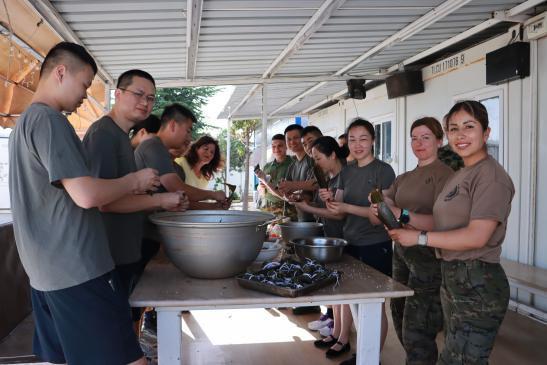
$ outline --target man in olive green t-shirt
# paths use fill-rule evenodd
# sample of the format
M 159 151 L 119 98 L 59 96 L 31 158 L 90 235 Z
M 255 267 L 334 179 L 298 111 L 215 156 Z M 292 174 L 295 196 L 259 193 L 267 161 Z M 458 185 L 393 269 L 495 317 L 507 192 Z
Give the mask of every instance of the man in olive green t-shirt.
M 285 138 L 282 134 L 277 134 L 272 137 L 272 152 L 274 160 L 266 164 L 263 169 L 255 172 L 260 181 L 259 190 L 261 200 L 260 209 L 271 213 L 277 216 L 285 216 L 296 217 L 295 207 L 285 202 L 285 201 L 277 190 L 277 186 L 286 176 L 289 166 L 293 163 L 293 159 L 286 154 L 287 148 Z

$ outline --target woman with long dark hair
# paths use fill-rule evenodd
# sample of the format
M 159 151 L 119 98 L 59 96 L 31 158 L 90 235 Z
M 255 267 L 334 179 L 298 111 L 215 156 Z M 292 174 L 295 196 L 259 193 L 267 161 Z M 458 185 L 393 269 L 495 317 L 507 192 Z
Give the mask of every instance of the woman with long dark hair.
M 389 231 L 391 238 L 408 247 L 417 245 L 434 247 L 442 260 L 441 265 L 442 282 L 441 298 L 445 327 L 445 346 L 439 357 L 438 364 L 487 364 L 499 328 L 507 310 L 509 298 L 509 287 L 506 275 L 500 263 L 501 246 L 504 239 L 514 191 L 512 180 L 502 166 L 488 154 L 486 147 L 490 131 L 487 110 L 482 104 L 476 101 L 463 101 L 454 105 L 445 118 L 445 126 L 450 146 L 464 161 L 464 168 L 456 172 L 446 184 L 436 200 L 433 208 L 434 230 L 397 229 Z
M 394 182 L 395 174 L 390 165 L 375 158 L 373 149 L 375 138 L 374 126 L 364 119 L 358 118 L 351 123 L 347 130 L 349 151 L 354 160 L 345 167 L 340 174 L 338 189 L 334 197 L 331 192 L 320 192 L 321 197 L 326 203 L 328 210 L 335 214 L 345 216 L 343 232 L 344 239 L 348 240 L 347 252 L 359 260 L 385 274 L 391 277 L 392 243 L 383 226 L 372 223 L 371 218 L 376 222 L 376 218 L 372 213 L 368 196 L 374 188 L 387 189 Z M 383 309 L 382 314 L 382 336 L 381 341 L 382 347 L 387 333 L 387 318 Z M 349 342 L 338 339 L 339 343 L 333 346 L 333 350 L 345 351 L 349 350 Z M 351 316 L 351 312 L 346 314 L 342 305 L 343 316 Z
M 186 177 L 185 183 L 201 189 L 206 189 L 210 181 L 213 177 L 214 173 L 219 172 L 222 168 L 222 163 L 218 141 L 207 135 L 200 138 L 192 144 L 186 155 L 175 160 L 184 170 Z

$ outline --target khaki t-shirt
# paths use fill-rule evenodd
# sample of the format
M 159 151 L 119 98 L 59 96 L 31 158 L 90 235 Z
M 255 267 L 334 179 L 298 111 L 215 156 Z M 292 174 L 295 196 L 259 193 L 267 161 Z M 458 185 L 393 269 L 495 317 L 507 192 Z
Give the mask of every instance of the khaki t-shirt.
M 490 156 L 472 166 L 466 167 L 456 172 L 452 179 L 446 183 L 435 203 L 433 210 L 436 231 L 446 231 L 466 227 L 471 220 L 480 219 L 495 220 L 499 223 L 494 232 L 484 247 L 476 249 L 461 251 L 456 251 L 443 249 L 437 251 L 437 255 L 446 261 L 459 260 L 472 260 L 477 259 L 491 263 L 496 263 L 500 262 L 501 245 L 505 237 L 507 222 L 511 207 L 511 203 L 515 190 L 512 180 L 500 164 Z
M 432 214 L 434 202 L 447 181 L 454 173 L 452 169 L 439 160 L 433 162 L 423 167 L 418 166 L 414 169 L 399 175 L 389 189 L 383 191 L 384 196 L 394 201 L 397 207 L 421 214 Z

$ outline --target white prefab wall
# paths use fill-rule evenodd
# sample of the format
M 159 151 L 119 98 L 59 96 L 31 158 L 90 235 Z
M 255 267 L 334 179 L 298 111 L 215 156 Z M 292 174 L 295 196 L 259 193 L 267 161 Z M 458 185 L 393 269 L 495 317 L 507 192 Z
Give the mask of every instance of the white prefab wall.
M 538 65 L 538 90 L 537 97 L 538 113 L 537 146 L 538 150 L 537 159 L 537 179 L 536 220 L 538 224 L 536 225 L 535 238 L 536 243 L 534 256 L 536 266 L 547 268 L 547 175 L 547 78 L 547 38 L 543 38 L 538 41 L 537 53 L 538 59 L 542 60 Z
M 425 89 L 424 93 L 388 100 L 385 84 L 369 91 L 365 100 L 357 101 L 347 100 L 309 117 L 310 123 L 321 128 L 336 125 L 339 132 L 356 113 L 369 120 L 382 115 L 394 115 L 393 138 L 394 170 L 400 173 L 416 167 L 416 160 L 410 148 L 409 130 L 413 121 L 424 116 L 432 116 L 441 120 L 455 102 L 464 98 L 474 98 L 495 93 L 501 96 L 502 104 L 500 115 L 502 122 L 500 137 L 500 161 L 513 179 L 516 191 L 514 198 L 502 255 L 507 258 L 536 266 L 547 268 L 547 239 L 547 225 L 538 224 L 547 213 L 547 121 L 547 105 L 539 101 L 547 99 L 547 40 L 531 41 L 531 76 L 526 78 L 493 86 L 485 84 L 486 72 L 485 57 L 486 53 L 507 45 L 511 37 L 507 34 L 488 41 L 447 59 L 459 58 L 457 65 L 440 62 L 422 69 Z M 547 301 L 541 298 L 532 298 L 519 292 L 519 299 L 535 305 L 543 310 L 547 310 Z

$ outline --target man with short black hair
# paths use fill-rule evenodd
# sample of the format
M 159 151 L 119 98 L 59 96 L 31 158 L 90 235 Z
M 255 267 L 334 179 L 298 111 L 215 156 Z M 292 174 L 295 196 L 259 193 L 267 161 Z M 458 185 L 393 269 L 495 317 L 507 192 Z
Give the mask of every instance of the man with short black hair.
M 119 87 L 114 91 L 115 103 L 110 112 L 92 124 L 84 136 L 83 144 L 88 153 L 90 168 L 95 177 L 112 179 L 120 177 L 128 173 L 137 171 L 133 150 L 128 135 L 130 129 L 150 115 L 154 102 L 155 88 L 152 76 L 141 70 L 130 70 L 123 73 L 118 80 L 118 85 L 125 85 L 123 89 Z M 141 245 L 144 219 L 143 212 L 157 210 L 183 211 L 188 208 L 188 200 L 182 191 L 169 193 L 128 195 L 100 208 L 110 245 L 110 250 L 128 299 L 146 263 L 141 263 Z M 140 316 L 138 311 L 134 311 L 134 321 L 138 321 Z
M 304 128 L 294 123 L 286 128 L 284 133 L 289 150 L 295 154 L 295 159 L 293 163 L 288 169 L 286 177 L 286 181 L 282 181 L 278 185 L 279 190 L 283 195 L 287 196 L 296 191 L 300 190 L 311 199 L 312 192 L 317 189 L 313 175 L 313 169 L 314 163 L 312 158 L 306 154 L 302 142 L 302 132 Z M 313 215 L 297 209 L 299 221 L 314 221 Z
M 312 152 L 311 152 L 313 144 L 318 138 L 323 136 L 323 135 L 321 131 L 318 127 L 314 126 L 306 126 L 302 131 L 302 141 L 303 147 L 307 155 L 312 158 Z
M 140 143 L 135 152 L 135 159 L 138 168 L 152 167 L 158 171 L 160 178 L 162 191 L 184 191 L 190 199 L 190 208 L 195 207 L 197 202 L 208 199 L 215 200 L 218 208 L 223 208 L 226 203 L 226 197 L 224 191 L 214 191 L 199 189 L 184 183 L 177 174 L 173 166 L 171 157 L 169 153 L 169 149 L 181 148 L 188 139 L 191 134 L 193 124 L 196 120 L 194 115 L 188 108 L 176 103 L 166 107 L 161 117 L 161 125 L 159 130 L 156 135 Z
M 129 136 L 131 145 L 133 149 L 136 149 L 139 144 L 144 140 L 150 137 L 158 132 L 161 125 L 161 121 L 156 115 L 150 114 L 148 118 L 134 125 L 129 131 Z
M 62 112 L 73 112 L 82 102 L 97 70 L 96 64 L 82 46 L 62 41 L 51 49 L 43 62 L 38 85 L 31 104 L 17 121 L 9 141 L 10 162 L 9 180 L 15 238 L 21 260 L 30 280 L 35 331 L 33 351 L 41 360 L 53 363 L 118 365 L 130 363 L 142 365 L 146 364 L 132 327 L 127 298 L 121 287 L 110 252 L 107 235 L 97 207 L 104 206 L 127 195 L 154 190 L 159 184 L 157 172 L 151 169 L 131 172 L 120 178 L 107 180 L 93 177 L 88 168 L 86 153 L 72 126 Z
M 296 218 L 296 211 L 294 207 L 286 202 L 282 195 L 277 189 L 277 185 L 285 178 L 289 166 L 293 163 L 293 159 L 286 154 L 287 149 L 284 135 L 277 134 L 272 137 L 271 144 L 272 154 L 274 158 L 271 162 L 267 163 L 262 170 L 255 171 L 256 174 L 260 181 L 259 190 L 261 197 L 261 202 L 260 209 L 271 213 L 277 216 L 287 216 Z
M 341 148 L 345 146 L 347 146 L 347 134 L 345 133 L 338 136 L 338 143 Z

